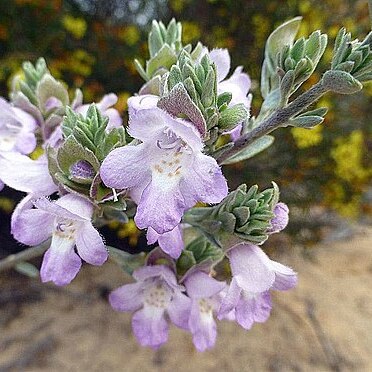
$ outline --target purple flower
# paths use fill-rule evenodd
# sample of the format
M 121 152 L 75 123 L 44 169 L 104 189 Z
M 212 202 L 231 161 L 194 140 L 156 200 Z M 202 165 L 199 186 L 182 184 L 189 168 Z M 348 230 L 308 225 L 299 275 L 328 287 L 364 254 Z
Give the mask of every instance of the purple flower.
M 287 205 L 284 203 L 280 202 L 276 204 L 276 205 L 273 212 L 274 212 L 275 216 L 270 222 L 271 226 L 268 230 L 268 233 L 273 234 L 273 233 L 277 233 L 284 229 L 288 224 L 289 218 L 288 213 L 289 215 L 289 210 Z
M 19 242 L 29 245 L 38 245 L 52 236 L 51 246 L 44 255 L 40 273 L 43 282 L 53 281 L 57 285 L 61 286 L 69 283 L 74 279 L 81 267 L 81 258 L 92 265 L 101 265 L 106 261 L 108 254 L 101 236 L 91 223 L 91 217 L 93 213 L 93 205 L 85 199 L 72 194 L 68 194 L 53 202 L 45 198 L 40 198 L 33 202 L 36 209 L 32 209 L 32 200 L 31 196 L 25 198 L 12 217 L 12 234 Z M 75 245 L 79 256 L 74 252 Z
M 122 120 L 119 113 L 116 109 L 112 108 L 111 106 L 115 105 L 118 99 L 114 93 L 111 93 L 104 96 L 101 101 L 96 104 L 97 107 L 101 112 L 103 116 L 107 116 L 109 119 L 107 130 L 109 130 L 116 127 L 120 127 L 122 124 Z M 86 117 L 90 104 L 85 104 L 75 108 L 75 111 Z
M 130 120 L 129 133 L 133 137 L 143 142 L 137 146 L 129 145 L 113 150 L 103 162 L 100 173 L 103 181 L 109 187 L 120 189 L 129 189 L 137 195 L 139 199 L 135 220 L 138 228 L 145 228 L 152 227 L 159 235 L 172 230 L 180 223 L 184 212 L 198 202 L 213 203 L 219 203 L 227 194 L 227 183 L 215 159 L 202 153 L 203 144 L 199 133 L 191 123 L 181 119 L 175 118 L 158 108 L 139 110 Z
M 231 62 L 229 53 L 227 49 L 214 49 L 208 53 L 213 63 L 215 63 L 217 72 L 217 79 L 218 83 L 217 87 L 218 93 L 229 92 L 232 94 L 232 99 L 229 105 L 234 105 L 242 102 L 249 111 L 250 108 L 252 96 L 251 95 L 247 96 L 251 86 L 251 81 L 248 75 L 242 72 L 243 67 L 241 66 L 237 67 L 230 78 L 226 79 L 230 69 Z
M 222 301 L 218 316 L 220 319 L 234 309 L 236 320 L 244 329 L 250 329 L 254 322 L 265 322 L 270 315 L 271 307 L 270 289 L 281 290 L 287 290 L 293 288 L 297 283 L 297 275 L 292 269 L 272 260 L 257 246 L 245 243 L 242 243 L 235 246 L 228 252 L 233 278 L 227 293 Z
M 36 120 L 28 113 L 16 107 L 14 107 L 0 96 L 0 152 L 4 152 L 12 151 L 27 154 L 31 153 L 36 148 L 36 140 L 34 132 L 37 126 Z
M 214 279 L 204 272 L 196 271 L 186 278 L 184 282 L 187 291 L 187 295 L 191 298 L 191 304 L 190 313 L 188 321 L 188 327 L 193 336 L 193 342 L 198 351 L 204 351 L 213 347 L 215 343 L 217 334 L 216 323 L 213 316 L 213 312 L 217 310 L 220 303 L 218 295 L 226 286 L 226 282 L 221 282 Z
M 139 343 L 143 346 L 149 346 L 155 349 L 159 347 L 167 341 L 168 337 L 168 323 L 166 317 L 167 314 L 173 323 L 180 327 L 184 327 L 187 322 L 187 316 L 190 303 L 190 299 L 181 292 L 185 289 L 178 284 L 174 272 L 168 267 L 164 265 L 157 265 L 142 267 L 134 271 L 133 277 L 137 282 L 120 287 L 112 292 L 109 297 L 110 304 L 116 311 L 135 312 L 132 319 L 132 323 L 133 331 Z
M 168 232 L 162 234 L 158 234 L 153 228 L 149 227 L 147 231 L 147 244 L 153 244 L 157 241 L 161 249 L 175 259 L 179 258 L 184 247 L 184 243 L 182 237 L 182 230 L 180 224 L 172 230 Z
M 157 102 L 159 101 L 159 97 L 155 95 L 147 94 L 145 95 L 139 95 L 130 97 L 127 102 L 129 115 L 131 117 L 141 110 L 146 109 L 157 107 Z
M 49 173 L 47 160 L 45 156 L 43 156 L 36 160 L 32 160 L 28 156 L 13 152 L 0 152 L 0 178 L 5 184 L 14 189 L 40 196 L 45 195 L 49 195 L 58 190 L 57 187 L 54 183 Z

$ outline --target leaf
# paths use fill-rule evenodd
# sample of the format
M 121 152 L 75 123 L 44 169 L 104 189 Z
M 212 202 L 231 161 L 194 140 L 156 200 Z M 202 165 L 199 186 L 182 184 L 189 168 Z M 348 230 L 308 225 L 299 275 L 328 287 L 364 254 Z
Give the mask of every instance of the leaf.
M 109 258 L 113 260 L 122 270 L 131 275 L 133 271 L 140 267 L 144 265 L 145 261 L 145 253 L 134 254 L 130 254 L 126 252 L 110 246 L 106 246 L 109 251 Z
M 149 78 L 152 78 L 160 69 L 164 69 L 168 70 L 177 62 L 177 58 L 174 51 L 165 43 L 163 46 L 150 61 L 147 62 L 146 67 L 146 73 Z
M 353 94 L 359 91 L 363 88 L 362 84 L 350 74 L 346 72 L 337 70 L 330 70 L 325 73 L 322 80 L 324 87 L 334 92 L 342 94 Z
M 39 270 L 32 264 L 28 262 L 20 262 L 15 265 L 15 270 L 22 274 L 27 276 L 31 278 L 38 278 L 39 276 Z
M 239 124 L 243 122 L 248 119 L 248 111 L 244 105 L 245 104 L 238 104 L 228 108 L 221 113 L 219 118 L 218 123 L 219 128 L 223 131 L 230 130 L 234 128 Z
M 250 158 L 256 155 L 271 146 L 274 140 L 274 137 L 269 135 L 265 135 L 252 143 L 248 146 L 244 148 L 239 152 L 231 157 L 223 161 L 222 164 L 233 164 Z
M 278 54 L 284 46 L 288 45 L 292 45 L 296 35 L 297 35 L 301 21 L 302 21 L 302 17 L 296 17 L 284 23 L 271 33 L 267 40 L 265 48 L 265 58 L 262 71 L 261 80 L 261 93 L 264 98 L 269 94 L 271 89 L 270 84 L 270 80 L 271 76 L 276 74 L 276 70 L 277 66 L 276 62 L 276 58 Z
M 202 136 L 206 135 L 206 124 L 203 116 L 200 110 L 191 99 L 185 88 L 182 83 L 179 83 L 171 90 L 167 96 L 161 98 L 158 102 L 157 106 L 162 109 L 175 116 L 179 116 L 181 114 L 186 115 L 189 119 L 195 126 Z

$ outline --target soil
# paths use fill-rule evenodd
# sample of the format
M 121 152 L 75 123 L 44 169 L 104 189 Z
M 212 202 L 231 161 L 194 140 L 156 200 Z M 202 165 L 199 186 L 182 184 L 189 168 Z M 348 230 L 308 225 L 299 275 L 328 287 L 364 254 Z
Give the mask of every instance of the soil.
M 299 285 L 294 291 L 273 293 L 273 309 L 271 317 L 265 324 L 257 324 L 248 332 L 229 322 L 219 322 L 219 336 L 214 350 L 203 353 L 195 351 L 189 334 L 172 326 L 168 343 L 157 351 L 140 347 L 132 335 L 129 314 L 114 312 L 107 303 L 107 293 L 129 279 L 114 264 L 108 263 L 102 268 L 85 266 L 73 283 L 65 288 L 58 288 L 52 285 L 43 285 L 36 279 L 27 278 L 11 271 L 0 275 L 0 372 L 11 371 L 162 371 L 337 371 L 372 371 L 372 228 L 365 228 L 352 239 L 339 242 L 324 243 L 310 250 L 295 248 L 275 258 L 295 268 L 299 274 Z

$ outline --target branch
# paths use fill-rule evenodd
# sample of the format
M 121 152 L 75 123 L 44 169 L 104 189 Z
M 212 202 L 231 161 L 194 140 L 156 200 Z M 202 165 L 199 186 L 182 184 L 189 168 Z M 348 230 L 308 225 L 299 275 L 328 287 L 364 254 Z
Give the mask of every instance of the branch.
M 233 147 L 222 154 L 218 161 L 220 164 L 224 161 L 237 153 L 259 138 L 282 126 L 292 117 L 306 109 L 329 90 L 323 86 L 322 79 L 310 89 L 298 97 L 287 106 L 279 109 L 274 112 L 257 127 L 239 138 L 235 143 Z
M 10 255 L 4 259 L 0 261 L 0 272 L 3 271 L 10 269 L 20 262 L 27 261 L 31 259 L 42 255 L 50 246 L 50 240 L 48 240 L 43 243 L 37 246 L 28 248 L 19 253 Z

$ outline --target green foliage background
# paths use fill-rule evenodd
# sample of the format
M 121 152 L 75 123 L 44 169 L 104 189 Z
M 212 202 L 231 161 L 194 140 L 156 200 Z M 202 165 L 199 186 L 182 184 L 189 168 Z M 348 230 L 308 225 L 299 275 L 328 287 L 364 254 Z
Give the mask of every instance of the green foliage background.
M 44 56 L 54 76 L 65 81 L 71 88 L 82 87 L 86 101 L 98 100 L 103 94 L 112 91 L 119 95 L 118 109 L 125 115 L 127 98 L 140 88 L 142 81 L 134 69 L 133 58 L 147 58 L 146 37 L 153 18 L 168 22 L 173 16 L 183 23 L 185 43 L 195 43 L 200 39 L 206 46 L 229 48 L 234 66 L 242 65 L 252 78 L 253 103 L 252 114 L 256 113 L 261 101 L 259 90 L 259 81 L 265 41 L 270 32 L 282 22 L 300 14 L 305 18 L 300 33 L 305 36 L 317 28 L 329 34 L 330 42 L 317 74 L 306 85 L 314 84 L 329 63 L 334 39 L 340 27 L 344 26 L 356 37 L 363 38 L 370 28 L 367 0 L 211 0 L 207 1 L 191 0 L 157 0 L 151 1 L 131 0 L 10 0 L 0 2 L 0 94 L 5 97 L 13 76 L 18 73 L 23 60 L 35 61 L 39 56 Z M 268 151 L 235 167 L 226 167 L 232 189 L 240 183 L 258 183 L 265 188 L 273 178 L 281 187 L 283 200 L 300 209 L 315 205 L 331 208 L 344 216 L 356 218 L 362 214 L 371 212 L 372 202 L 365 196 L 372 183 L 372 124 L 371 105 L 372 85 L 368 85 L 364 91 L 354 96 L 326 96 L 319 106 L 329 106 L 330 111 L 324 124 L 313 130 L 299 129 L 283 129 L 275 132 L 276 141 Z

